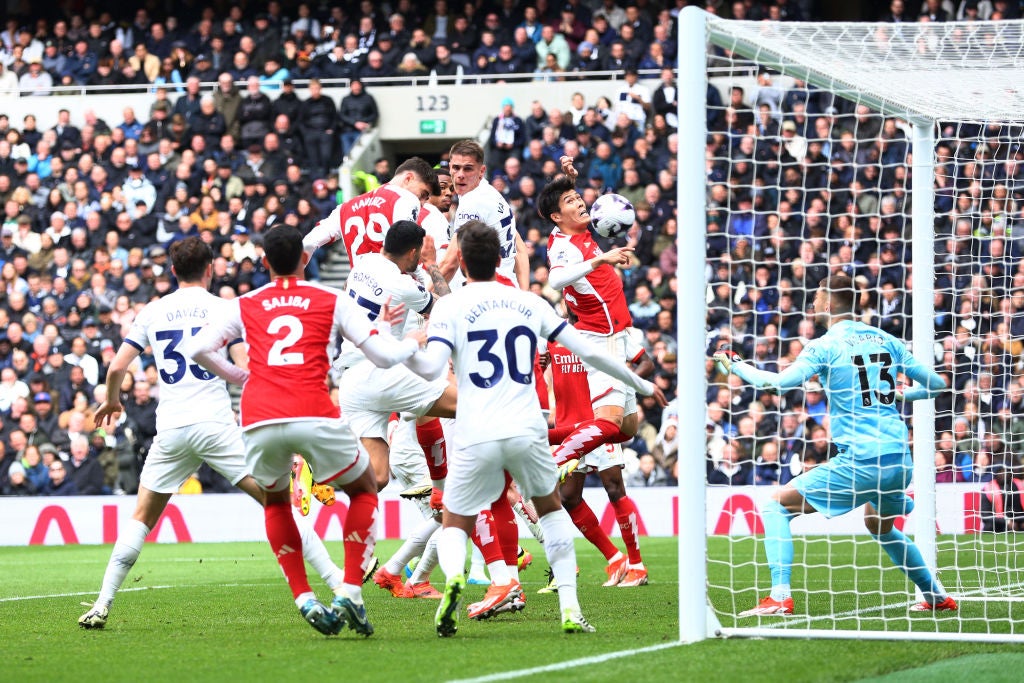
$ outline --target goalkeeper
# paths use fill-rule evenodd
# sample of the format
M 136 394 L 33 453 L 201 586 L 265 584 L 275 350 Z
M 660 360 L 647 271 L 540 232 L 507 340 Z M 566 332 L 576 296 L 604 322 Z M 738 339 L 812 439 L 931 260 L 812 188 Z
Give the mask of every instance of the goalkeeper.
M 782 393 L 799 387 L 816 374 L 827 391 L 832 438 L 839 451 L 828 463 L 814 468 L 777 491 L 763 509 L 764 543 L 772 581 L 771 594 L 741 616 L 793 614 L 794 606 L 789 582 L 794 554 L 790 520 L 797 515 L 816 511 L 831 519 L 866 504 L 865 525 L 890 558 L 920 588 L 925 600 L 912 606 L 913 611 L 957 610 L 957 605 L 926 566 L 918 547 L 893 526 L 895 517 L 911 512 L 914 502 L 905 492 L 912 475 L 912 460 L 908 447 L 908 430 L 895 401 L 931 398 L 946 388 L 943 379 L 914 359 L 902 342 L 882 330 L 854 320 L 855 286 L 845 274 L 835 274 L 821 281 L 814 302 L 814 313 L 829 332 L 808 344 L 790 367 L 781 373 L 758 370 L 727 349 L 713 355 L 725 372 L 732 372 L 756 388 Z M 918 385 L 901 393 L 895 379 L 902 372 Z

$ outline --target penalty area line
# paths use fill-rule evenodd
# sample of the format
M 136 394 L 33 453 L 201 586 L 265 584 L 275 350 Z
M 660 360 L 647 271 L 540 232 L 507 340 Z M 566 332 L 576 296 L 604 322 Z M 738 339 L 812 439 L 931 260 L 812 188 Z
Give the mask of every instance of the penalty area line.
M 681 646 L 687 644 L 681 641 L 676 641 L 652 646 L 612 652 L 530 668 L 496 673 L 472 678 L 452 680 L 448 683 L 487 683 L 515 679 L 542 673 L 560 671 L 586 665 L 598 664 L 612 660 Z

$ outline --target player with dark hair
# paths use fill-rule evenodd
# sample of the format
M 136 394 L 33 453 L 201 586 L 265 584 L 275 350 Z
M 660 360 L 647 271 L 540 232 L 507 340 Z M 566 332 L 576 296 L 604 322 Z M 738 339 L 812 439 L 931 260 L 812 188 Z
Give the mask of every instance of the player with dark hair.
M 759 390 L 783 393 L 799 387 L 817 374 L 827 395 L 832 440 L 839 454 L 777 490 L 761 511 L 765 529 L 764 545 L 772 581 L 771 594 L 739 616 L 785 615 L 795 613 L 789 584 L 794 551 L 790 521 L 798 515 L 816 511 L 831 519 L 866 504 L 864 525 L 890 558 L 920 589 L 925 599 L 910 609 L 917 611 L 955 611 L 959 606 L 928 569 L 917 546 L 893 525 L 896 518 L 911 513 L 915 503 L 906 493 L 914 469 L 908 443 L 908 430 L 896 401 L 932 398 L 946 388 L 941 377 L 914 358 L 902 342 L 882 330 L 855 320 L 856 289 L 853 280 L 841 272 L 821 281 L 813 302 L 817 321 L 829 329 L 825 335 L 808 343 L 790 367 L 781 373 L 759 370 L 726 348 L 713 355 L 725 372 L 731 372 Z M 901 392 L 896 378 L 901 372 L 919 385 Z
M 547 303 L 535 295 L 494 281 L 502 253 L 498 237 L 488 225 L 471 220 L 460 231 L 460 261 L 469 278 L 466 286 L 437 302 L 430 318 L 428 345 L 406 363 L 425 378 L 437 378 L 447 371 L 449 359 L 453 360 L 460 393 L 460 413 L 454 429 L 454 443 L 444 495 L 443 530 L 438 541 L 438 558 L 447 578 L 445 592 L 434 619 L 439 636 L 455 635 L 465 579 L 466 542 L 479 512 L 492 503 L 504 488 L 506 470 L 515 478 L 523 493 L 535 504 L 545 536 L 544 549 L 558 585 L 562 629 L 567 632 L 594 631 L 580 611 L 576 590 L 572 522 L 561 506 L 557 489 L 557 472 L 547 448 L 547 428 L 534 387 L 534 362 L 538 338 L 557 339 L 586 362 L 597 365 L 631 387 L 665 402 L 656 386 L 630 373 L 624 366 L 606 356 L 557 316 Z M 516 583 L 499 589 L 507 595 L 522 588 Z M 499 421 L 491 419 L 498 413 L 505 418 Z
M 540 215 L 556 225 L 548 240 L 549 282 L 553 288 L 562 290 L 567 307 L 577 320 L 574 326 L 581 334 L 602 347 L 624 366 L 632 360 L 630 332 L 632 322 L 621 279 L 614 266 L 631 262 L 632 247 L 622 247 L 603 252 L 589 232 L 590 217 L 585 203 L 574 185 L 577 173 L 569 156 L 562 156 L 560 165 L 565 174 L 548 184 L 540 194 L 537 204 Z M 639 427 L 635 393 L 625 385 L 597 368 L 589 367 L 587 373 L 593 417 L 578 424 L 559 425 L 553 435 L 560 443 L 554 453 L 555 461 L 567 475 L 585 454 L 632 439 Z M 614 554 L 606 567 L 607 585 L 639 586 L 647 583 L 647 571 L 639 552 L 636 508 L 632 500 L 624 495 L 611 501 L 629 553 L 627 558 Z M 574 522 L 581 530 L 594 528 L 597 520 L 586 503 L 571 508 Z
M 173 244 L 170 250 L 172 271 L 178 281 L 178 290 L 147 305 L 137 316 L 109 368 L 106 380 L 107 397 L 96 413 L 97 424 L 116 424 L 122 411 L 121 385 L 127 371 L 148 346 L 152 348 L 160 385 L 160 402 L 157 412 L 157 432 L 142 469 L 136 507 L 131 520 L 120 531 L 104 575 L 100 593 L 92 608 L 78 619 L 83 628 L 104 628 L 117 591 L 140 555 L 145 538 L 156 525 L 170 498 L 204 461 L 244 492 L 263 504 L 263 492 L 247 471 L 244 447 L 225 384 L 183 355 L 183 343 L 208 323 L 221 317 L 228 303 L 207 291 L 212 274 L 213 252 L 199 237 L 190 237 Z M 332 588 L 340 587 L 343 577 L 310 524 L 300 525 L 302 553 Z M 240 339 L 233 339 L 229 348 L 232 357 L 240 366 L 246 363 L 246 353 Z
M 398 341 L 388 334 L 379 334 L 363 308 L 342 292 L 302 280 L 303 270 L 310 256 L 304 252 L 301 232 L 287 225 L 270 229 L 264 238 L 265 262 L 272 276 L 271 283 L 229 302 L 225 311 L 197 336 L 192 345 L 197 362 L 224 379 L 243 386 L 240 411 L 248 465 L 253 477 L 266 494 L 265 520 L 268 539 L 304 619 L 324 634 L 337 634 L 344 625 L 367 637 L 373 632 L 362 601 L 361 583 L 375 544 L 377 486 L 372 467 L 360 453 L 355 435 L 331 399 L 325 380 L 329 365 L 327 350 L 336 329 L 378 367 L 389 367 L 409 357 L 419 346 L 416 338 Z M 305 457 L 320 482 L 340 487 L 351 499 L 344 523 L 345 577 L 329 608 L 319 602 L 309 586 L 302 558 L 295 552 L 300 540 L 290 509 L 288 489 L 293 452 Z M 249 371 L 230 365 L 216 352 L 229 340 L 243 338 L 249 344 Z M 390 323 L 390 311 L 383 305 L 379 318 Z

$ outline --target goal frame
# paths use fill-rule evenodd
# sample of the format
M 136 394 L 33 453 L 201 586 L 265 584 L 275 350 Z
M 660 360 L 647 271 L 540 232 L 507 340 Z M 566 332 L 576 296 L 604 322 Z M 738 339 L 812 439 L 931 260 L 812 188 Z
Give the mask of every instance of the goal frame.
M 705 293 L 707 287 L 704 244 L 706 240 L 705 103 L 708 46 L 717 45 L 781 73 L 829 90 L 842 83 L 840 75 L 822 72 L 812 64 L 797 64 L 783 58 L 769 46 L 740 41 L 716 33 L 705 10 L 691 5 L 680 12 L 678 36 L 679 74 L 679 120 L 678 159 L 677 205 L 679 226 L 677 271 L 678 293 L 677 337 L 680 386 L 705 387 Z M 706 413 L 703 391 L 686 391 L 678 396 L 679 430 L 694 447 L 680 453 L 680 471 L 692 475 L 678 477 L 679 552 L 679 637 L 682 642 L 695 642 L 711 637 L 817 637 L 875 639 L 1005 641 L 1023 639 L 1020 635 L 955 632 L 876 631 L 819 629 L 722 628 L 710 604 L 708 594 L 704 428 Z M 934 182 L 918 182 L 913 188 L 912 223 L 913 227 L 912 254 L 913 355 L 926 367 L 933 368 L 934 324 L 933 284 L 934 266 Z M 915 527 L 913 536 L 930 570 L 936 571 L 936 497 L 934 467 L 935 410 L 932 400 L 913 403 Z M 921 111 L 910 111 L 873 94 L 858 90 L 859 101 L 884 115 L 907 117 L 912 126 L 913 178 L 935 178 L 936 120 Z

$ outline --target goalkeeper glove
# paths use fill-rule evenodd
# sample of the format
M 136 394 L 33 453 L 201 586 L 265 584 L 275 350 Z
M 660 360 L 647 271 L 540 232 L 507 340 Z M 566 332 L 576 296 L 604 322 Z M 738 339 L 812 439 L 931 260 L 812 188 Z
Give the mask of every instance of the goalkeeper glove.
M 721 371 L 727 374 L 731 373 L 733 364 L 742 362 L 742 358 L 728 346 L 724 346 L 712 355 Z

